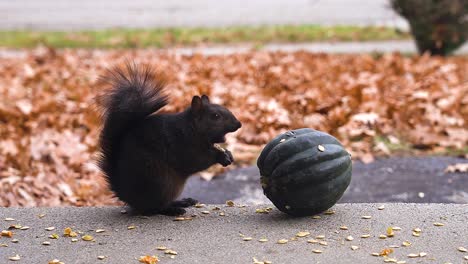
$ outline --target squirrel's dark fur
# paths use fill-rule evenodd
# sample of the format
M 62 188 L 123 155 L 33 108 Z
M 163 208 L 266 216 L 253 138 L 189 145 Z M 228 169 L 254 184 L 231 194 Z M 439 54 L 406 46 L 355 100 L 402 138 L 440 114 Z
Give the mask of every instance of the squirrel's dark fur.
M 210 103 L 208 96 L 194 96 L 190 105 L 185 111 L 174 114 L 155 114 L 168 103 L 168 98 L 164 90 L 165 85 L 149 67 L 141 67 L 127 62 L 126 67 L 117 67 L 109 71 L 100 79 L 111 88 L 104 92 L 102 105 L 103 111 L 103 126 L 100 138 L 101 156 L 98 165 L 107 178 L 111 188 L 118 198 L 126 203 L 139 213 L 177 215 L 185 213 L 183 207 L 187 207 L 198 202 L 191 198 L 175 201 L 182 191 L 188 177 L 217 163 L 227 166 L 233 162 L 232 154 L 227 150 L 216 148 L 213 144 L 225 142 L 225 135 L 240 128 L 241 124 L 229 110 L 219 105 Z

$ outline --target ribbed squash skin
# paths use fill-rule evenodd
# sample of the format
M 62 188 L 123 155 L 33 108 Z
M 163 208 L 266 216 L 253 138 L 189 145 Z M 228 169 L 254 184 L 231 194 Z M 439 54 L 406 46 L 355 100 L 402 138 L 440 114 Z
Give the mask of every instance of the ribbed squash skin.
M 334 205 L 342 196 L 351 181 L 352 165 L 350 154 L 344 148 L 337 139 L 326 133 L 307 128 L 303 128 L 287 132 L 277 137 L 265 146 L 257 161 L 257 165 L 260 171 L 262 186 L 265 194 L 280 211 L 295 216 L 309 216 L 325 211 Z M 319 151 L 319 145 L 323 146 L 324 150 Z

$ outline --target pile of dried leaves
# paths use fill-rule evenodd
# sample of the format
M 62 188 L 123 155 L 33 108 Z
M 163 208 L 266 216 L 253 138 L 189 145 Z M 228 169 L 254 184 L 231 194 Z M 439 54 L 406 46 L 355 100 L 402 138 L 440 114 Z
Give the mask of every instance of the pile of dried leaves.
M 398 54 L 388 54 L 378 58 L 370 55 L 334 55 L 306 53 L 256 52 L 219 56 L 189 56 L 152 50 L 110 51 L 88 50 L 56 50 L 38 48 L 16 58 L 1 58 L 0 70 L 0 206 L 73 205 L 99 205 L 116 203 L 95 165 L 97 135 L 99 131 L 99 116 L 94 107 L 94 98 L 99 92 L 96 82 L 97 78 L 106 68 L 130 59 L 140 63 L 149 63 L 163 70 L 170 84 L 171 103 L 165 111 L 181 111 L 195 94 L 207 93 L 214 102 L 220 103 L 231 109 L 243 123 L 242 129 L 228 138 L 229 147 L 233 152 L 239 165 L 254 162 L 262 146 L 274 136 L 289 129 L 309 127 L 328 132 L 340 139 L 355 158 L 371 161 L 374 155 L 390 154 L 389 145 L 407 144 L 429 151 L 445 148 L 464 149 L 468 142 L 468 57 L 434 58 L 427 56 L 409 58 Z

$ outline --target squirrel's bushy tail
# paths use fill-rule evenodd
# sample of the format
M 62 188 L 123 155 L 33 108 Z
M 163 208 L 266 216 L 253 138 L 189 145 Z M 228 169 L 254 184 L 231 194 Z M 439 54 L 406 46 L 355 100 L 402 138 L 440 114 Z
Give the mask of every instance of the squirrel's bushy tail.
M 105 75 L 101 76 L 100 83 L 110 86 L 99 98 L 103 121 L 103 127 L 100 135 L 99 142 L 101 150 L 101 155 L 98 164 L 101 169 L 107 178 L 111 178 L 113 173 L 113 169 L 121 138 L 132 125 L 144 119 L 149 115 L 157 111 L 166 105 L 168 101 L 168 97 L 164 93 L 165 82 L 161 79 L 156 78 L 155 70 L 148 66 L 138 66 L 134 63 L 127 62 L 125 67 L 116 67 L 107 71 Z M 113 185 L 112 181 L 109 182 Z

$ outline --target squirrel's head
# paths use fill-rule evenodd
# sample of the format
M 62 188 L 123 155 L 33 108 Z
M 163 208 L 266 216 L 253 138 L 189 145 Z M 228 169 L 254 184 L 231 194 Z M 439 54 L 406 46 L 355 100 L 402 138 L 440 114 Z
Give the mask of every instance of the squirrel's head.
M 200 96 L 194 96 L 191 103 L 191 111 L 193 119 L 193 125 L 196 132 L 206 138 L 211 144 L 218 143 L 224 143 L 226 134 L 237 130 L 241 127 L 241 123 L 236 118 L 228 109 L 220 105 L 211 103 L 207 95 Z

